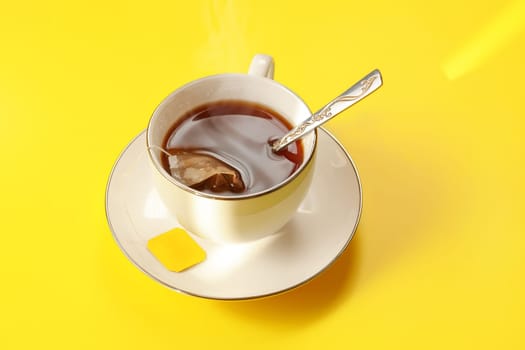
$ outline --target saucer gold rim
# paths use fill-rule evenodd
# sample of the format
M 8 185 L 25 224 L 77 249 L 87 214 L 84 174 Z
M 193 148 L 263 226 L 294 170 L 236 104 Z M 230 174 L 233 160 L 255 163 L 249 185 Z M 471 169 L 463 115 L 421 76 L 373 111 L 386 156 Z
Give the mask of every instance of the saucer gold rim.
M 197 292 L 173 285 L 161 279 L 140 264 L 127 250 L 125 246 L 120 240 L 116 229 L 111 220 L 110 205 L 110 198 L 112 183 L 116 171 L 125 154 L 129 151 L 130 147 L 142 137 L 144 137 L 145 131 L 143 131 L 133 138 L 120 154 L 111 170 L 106 188 L 106 199 L 105 203 L 106 217 L 113 237 L 120 248 L 128 259 L 140 270 L 150 277 L 167 287 L 178 292 L 189 295 L 214 300 L 247 300 L 268 297 L 289 292 L 311 281 L 329 268 L 343 253 L 347 248 L 354 236 L 361 218 L 362 208 L 362 187 L 360 178 L 354 162 L 348 153 L 337 139 L 329 132 L 322 128 L 319 131 L 329 137 L 342 152 L 350 166 L 357 182 L 357 193 L 358 199 L 357 216 L 351 230 L 347 231 L 346 241 L 340 250 L 321 268 L 316 271 L 308 277 L 290 285 L 284 288 L 264 293 L 255 293 L 248 295 L 228 297 L 224 295 L 220 296 Z M 317 168 L 313 171 L 319 171 Z

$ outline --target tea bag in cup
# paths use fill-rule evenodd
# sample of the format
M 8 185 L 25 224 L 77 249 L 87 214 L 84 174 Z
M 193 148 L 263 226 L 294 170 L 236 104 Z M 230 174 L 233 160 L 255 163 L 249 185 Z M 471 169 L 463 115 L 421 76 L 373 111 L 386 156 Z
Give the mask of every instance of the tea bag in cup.
M 192 188 L 199 190 L 209 190 L 213 192 L 219 192 L 230 191 L 236 193 L 244 192 L 246 186 L 243 181 L 239 171 L 232 166 L 212 155 L 202 152 L 197 151 L 175 150 L 166 151 L 162 148 L 158 147 L 167 157 L 171 175 L 180 182 Z

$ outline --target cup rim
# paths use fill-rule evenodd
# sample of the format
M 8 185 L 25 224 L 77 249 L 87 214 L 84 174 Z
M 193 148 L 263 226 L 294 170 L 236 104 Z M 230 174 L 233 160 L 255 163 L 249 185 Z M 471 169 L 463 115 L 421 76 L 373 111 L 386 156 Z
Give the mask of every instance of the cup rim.
M 235 73 L 224 73 L 207 76 L 197 79 L 187 83 L 179 87 L 167 95 L 157 106 L 154 110 L 149 120 L 146 132 L 146 144 L 148 157 L 153 164 L 156 171 L 165 179 L 179 188 L 193 195 L 209 199 L 220 200 L 235 201 L 249 199 L 259 197 L 276 191 L 284 187 L 298 177 L 309 165 L 316 154 L 318 137 L 316 129 L 311 132 L 313 136 L 313 145 L 308 155 L 307 159 L 305 159 L 297 170 L 284 180 L 273 186 L 258 192 L 243 194 L 222 195 L 203 192 L 192 188 L 178 181 L 165 170 L 162 166 L 152 155 L 151 151 L 155 145 L 150 145 L 150 129 L 153 121 L 161 107 L 169 101 L 171 97 L 182 90 L 201 83 L 207 80 L 216 79 L 223 77 L 239 77 L 243 79 L 252 79 L 264 81 L 284 90 L 295 97 L 306 107 L 310 114 L 312 113 L 309 107 L 302 98 L 289 88 L 272 79 L 249 74 Z

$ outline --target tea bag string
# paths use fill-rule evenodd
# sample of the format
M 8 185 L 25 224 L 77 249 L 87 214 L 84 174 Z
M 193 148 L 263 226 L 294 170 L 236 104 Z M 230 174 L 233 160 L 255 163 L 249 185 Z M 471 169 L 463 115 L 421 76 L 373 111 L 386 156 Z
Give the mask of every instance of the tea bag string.
M 168 152 L 163 148 L 159 146 L 154 145 L 150 145 L 149 147 L 148 145 L 148 151 L 152 149 L 158 150 L 160 151 L 169 157 L 173 155 Z

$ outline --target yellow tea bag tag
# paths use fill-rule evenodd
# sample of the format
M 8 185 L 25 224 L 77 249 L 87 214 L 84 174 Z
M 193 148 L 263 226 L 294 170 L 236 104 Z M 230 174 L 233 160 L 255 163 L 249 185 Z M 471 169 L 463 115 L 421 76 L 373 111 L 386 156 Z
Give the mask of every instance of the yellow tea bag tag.
M 187 232 L 180 228 L 176 228 L 149 240 L 147 244 L 148 249 L 169 271 L 180 272 L 205 260 L 206 256 L 206 252 L 193 240 Z

